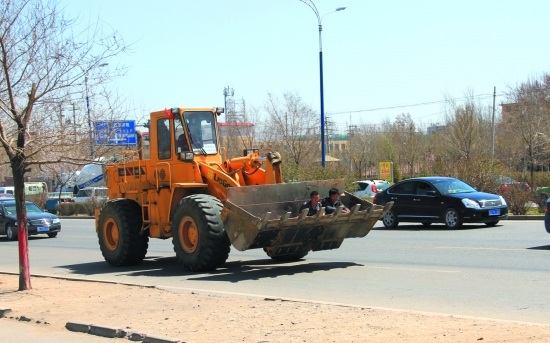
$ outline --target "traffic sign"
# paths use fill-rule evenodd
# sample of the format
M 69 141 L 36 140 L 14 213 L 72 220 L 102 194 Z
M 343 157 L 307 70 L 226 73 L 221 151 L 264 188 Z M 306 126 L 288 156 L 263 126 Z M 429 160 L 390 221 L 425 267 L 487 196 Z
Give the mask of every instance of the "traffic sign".
M 95 137 L 96 145 L 137 145 L 137 139 L 135 129 L 136 125 L 134 120 L 126 120 L 124 121 L 101 121 L 95 122 Z

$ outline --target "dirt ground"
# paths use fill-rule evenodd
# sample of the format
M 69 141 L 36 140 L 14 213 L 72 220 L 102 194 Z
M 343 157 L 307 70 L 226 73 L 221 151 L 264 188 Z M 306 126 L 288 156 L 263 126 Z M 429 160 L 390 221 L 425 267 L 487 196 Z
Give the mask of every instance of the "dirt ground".
M 533 324 L 416 313 L 405 311 L 387 310 L 274 300 L 256 300 L 187 293 L 178 293 L 152 288 L 36 277 L 32 278 L 33 290 L 17 292 L 18 276 L 0 274 L 0 308 L 10 308 L 14 311 L 1 321 L 23 316 L 33 318 L 27 325 L 41 325 L 63 332 L 66 321 L 77 321 L 132 329 L 137 332 L 180 339 L 187 342 L 405 342 L 550 342 L 550 326 Z M 104 339 L 108 341 L 124 342 L 122 339 Z

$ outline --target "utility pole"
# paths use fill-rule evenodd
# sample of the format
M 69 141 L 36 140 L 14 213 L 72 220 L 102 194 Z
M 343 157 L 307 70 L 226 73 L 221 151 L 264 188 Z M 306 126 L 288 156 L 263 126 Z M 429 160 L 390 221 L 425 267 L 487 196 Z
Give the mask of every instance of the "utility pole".
M 495 138 L 495 116 L 496 96 L 496 85 L 494 88 L 493 99 L 492 118 L 492 136 L 491 155 L 491 167 L 494 172 L 494 158 Z

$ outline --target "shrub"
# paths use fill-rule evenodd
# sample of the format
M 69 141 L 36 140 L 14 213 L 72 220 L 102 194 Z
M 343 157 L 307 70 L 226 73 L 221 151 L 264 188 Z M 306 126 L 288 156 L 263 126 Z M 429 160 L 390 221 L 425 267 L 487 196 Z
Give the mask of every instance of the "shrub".
M 514 185 L 510 186 L 508 190 L 502 191 L 500 193 L 505 199 L 508 205 L 509 210 L 512 214 L 517 215 L 522 215 L 526 214 L 529 207 L 528 203 L 534 200 L 532 192 L 528 190 L 522 185 Z
M 58 209 L 58 215 L 63 216 L 85 215 L 92 216 L 94 215 L 96 209 L 100 209 L 103 205 L 104 201 L 99 202 L 95 201 L 93 202 L 81 202 L 77 203 L 73 202 L 65 203 L 60 203 Z
M 45 209 L 46 201 L 48 200 L 48 196 L 47 193 L 43 193 L 39 194 L 34 194 L 26 195 L 25 197 L 27 201 L 30 201 L 34 203 L 39 207 L 42 209 Z

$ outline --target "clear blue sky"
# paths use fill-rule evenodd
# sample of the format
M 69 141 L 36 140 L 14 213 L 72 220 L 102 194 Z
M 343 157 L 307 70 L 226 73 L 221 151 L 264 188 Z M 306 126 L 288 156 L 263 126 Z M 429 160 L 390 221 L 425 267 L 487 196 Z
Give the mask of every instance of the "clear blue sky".
M 460 98 L 470 89 L 476 94 L 489 94 L 497 86 L 497 93 L 502 93 L 509 86 L 550 70 L 550 45 L 547 40 L 550 30 L 550 0 L 505 1 L 422 1 L 314 0 L 320 13 L 325 13 L 344 5 L 346 10 L 328 15 L 323 21 L 323 39 L 326 113 L 345 112 L 331 117 L 343 131 L 349 120 L 349 111 L 429 102 L 443 100 L 443 93 Z M 319 112 L 319 77 L 317 20 L 312 10 L 298 0 L 262 0 L 140 1 L 118 0 L 64 1 L 68 14 L 79 15 L 83 24 L 97 19 L 116 30 L 129 42 L 134 42 L 133 53 L 111 64 L 121 63 L 131 67 L 126 75 L 117 82 L 118 87 L 146 112 L 172 107 L 223 106 L 223 88 L 231 85 L 237 99 L 244 98 L 249 105 L 262 106 L 269 92 L 279 95 L 286 91 L 298 92 L 307 104 Z M 424 123 L 441 121 L 442 104 L 421 106 L 352 113 L 352 124 L 377 122 L 407 112 Z M 497 104 L 505 99 L 497 97 Z

